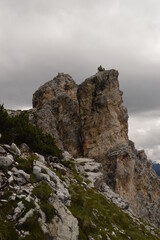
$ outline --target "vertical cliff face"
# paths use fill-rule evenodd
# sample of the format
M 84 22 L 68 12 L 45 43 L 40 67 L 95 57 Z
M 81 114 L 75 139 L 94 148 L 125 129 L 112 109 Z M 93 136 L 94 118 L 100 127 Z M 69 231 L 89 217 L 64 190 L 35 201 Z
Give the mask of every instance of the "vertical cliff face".
M 110 150 L 103 161 L 104 171 L 104 179 L 112 189 L 116 192 L 122 197 L 129 202 L 134 214 L 141 217 L 147 221 L 149 220 L 152 223 L 154 223 L 160 227 L 160 181 L 157 175 L 153 170 L 151 161 L 148 161 L 147 157 L 143 151 L 137 151 L 134 146 L 133 142 L 129 141 L 129 145 L 118 146 Z
M 112 148 L 118 144 L 128 144 L 128 127 L 127 123 L 128 117 L 126 109 L 122 106 L 122 93 L 119 89 L 118 72 L 113 70 L 106 71 L 100 72 L 93 76 L 85 80 L 79 87 L 77 96 L 79 104 L 79 111 L 81 123 L 82 144 L 83 148 L 83 155 L 92 158 L 100 158 L 104 157 L 107 151 L 112 147 Z
M 80 151 L 80 140 L 79 136 L 80 126 L 79 113 L 77 97 L 77 86 L 71 76 L 67 74 L 59 73 L 57 77 L 43 85 L 34 93 L 33 98 L 33 107 L 37 110 L 33 110 L 30 116 L 31 121 L 37 126 L 43 129 L 43 131 L 51 134 L 56 140 L 58 146 L 62 149 L 66 149 L 74 155 L 77 155 Z
M 36 110 L 32 118 L 32 122 L 43 129 L 46 132 L 48 132 L 55 137 L 58 144 L 61 148 L 71 152 L 74 156 L 83 155 L 88 157 L 99 158 L 104 157 L 107 151 L 118 144 L 128 144 L 128 127 L 127 122 L 128 118 L 127 111 L 122 104 L 122 93 L 119 89 L 118 72 L 114 70 L 110 70 L 97 73 L 97 74 L 87 79 L 79 86 L 77 86 L 72 78 L 67 74 L 60 74 L 52 80 L 43 85 L 33 94 L 33 106 Z
M 87 79 L 81 84 L 77 86 L 71 77 L 66 74 L 58 74 L 58 76 L 38 89 L 33 96 L 33 105 L 34 109 L 30 117 L 31 121 L 46 132 L 48 132 L 54 137 L 61 148 L 70 152 L 74 156 L 81 156 L 93 158 L 102 163 L 103 167 L 103 180 L 117 193 L 130 203 L 130 206 L 135 214 L 160 226 L 160 182 L 158 177 L 152 169 L 151 164 L 148 160 L 144 152 L 136 150 L 133 143 L 128 138 L 128 119 L 127 110 L 123 107 L 122 93 L 119 89 L 118 72 L 114 70 L 100 72 Z

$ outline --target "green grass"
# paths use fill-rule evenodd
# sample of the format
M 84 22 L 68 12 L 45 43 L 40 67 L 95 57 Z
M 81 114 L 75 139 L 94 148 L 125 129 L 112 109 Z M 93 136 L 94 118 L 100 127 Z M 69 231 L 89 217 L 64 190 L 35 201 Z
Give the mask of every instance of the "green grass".
M 41 210 L 45 213 L 46 217 L 46 221 L 47 223 L 51 222 L 56 213 L 55 210 L 54 206 L 51 204 L 47 202 L 41 202 L 40 204 Z
M 51 187 L 46 183 L 45 182 L 41 182 L 39 185 L 34 188 L 32 194 L 42 201 L 44 202 L 48 201 L 49 198 L 52 192 L 53 192 Z
M 29 157 L 27 158 L 28 159 L 17 156 L 15 160 L 17 161 L 15 162 L 18 162 L 17 168 L 20 169 L 24 170 L 26 173 L 31 174 L 33 171 L 33 161 L 37 159 L 37 156 L 35 155 L 33 155 Z
M 121 240 L 127 240 L 129 235 L 131 240 L 156 240 L 160 239 L 152 235 L 145 229 L 143 225 L 139 227 L 131 218 L 115 205 L 107 200 L 103 195 L 92 189 L 84 190 L 80 185 L 76 185 L 72 184 L 70 189 L 71 197 L 71 205 L 69 208 L 73 215 L 78 219 L 80 230 L 79 240 L 87 240 L 89 235 L 98 240 L 98 235 L 102 235 L 102 239 L 106 239 L 106 233 L 110 238 L 112 240 L 116 239 Z M 114 226 L 118 226 L 118 230 L 114 230 Z M 112 235 L 112 231 L 114 231 L 117 237 Z M 124 233 L 120 233 L 123 229 Z
M 55 209 L 53 205 L 49 202 L 49 198 L 51 194 L 53 191 L 52 189 L 47 183 L 41 182 L 38 186 L 33 189 L 33 196 L 35 196 L 40 200 L 40 204 L 41 210 L 45 213 L 46 217 L 46 221 L 50 223 L 53 218 L 55 214 Z
M 35 213 L 32 217 L 28 218 L 25 223 L 21 226 L 21 230 L 28 231 L 30 232 L 30 235 L 25 237 L 26 238 L 21 238 L 24 240 L 46 240 L 46 239 L 38 221 L 38 213 Z
M 56 145 L 55 141 L 50 134 L 44 134 L 41 129 L 38 128 L 32 125 L 29 121 L 29 116 L 27 112 L 25 111 L 21 112 L 18 116 L 12 117 L 9 116 L 7 112 L 4 108 L 3 105 L 0 105 L 0 131 L 2 135 L 2 138 L 0 139 L 0 143 L 5 143 L 3 142 L 10 144 L 14 142 L 19 145 L 25 142 L 32 150 L 39 153 L 43 155 L 51 155 L 59 157 L 61 157 L 62 153 L 62 152 Z
M 74 178 L 78 181 L 77 182 L 81 184 L 83 181 L 83 179 L 79 174 L 76 169 L 75 165 L 75 161 L 71 159 L 69 161 L 65 160 L 61 162 L 62 164 L 63 165 L 67 168 L 71 170 Z
M 0 206 L 0 240 L 18 240 L 18 235 L 15 228 L 14 223 L 13 221 L 7 220 L 6 216 L 10 214 L 11 216 L 14 212 L 14 210 L 17 205 L 17 200 L 13 201 L 9 201 L 5 203 L 2 204 L 2 206 Z M 9 189 L 4 196 L 7 201 L 9 197 L 11 195 L 11 191 Z
M 14 228 L 14 223 L 11 221 L 6 220 L 6 218 L 0 214 L 0 240 L 17 240 L 19 239 L 18 234 L 16 231 L 15 226 Z
M 35 174 L 33 173 L 31 173 L 30 176 L 30 182 L 33 184 L 37 182 L 37 178 Z
M 60 169 L 55 169 L 51 167 L 50 166 L 50 170 L 53 172 L 63 181 L 65 180 L 65 177 L 62 170 Z

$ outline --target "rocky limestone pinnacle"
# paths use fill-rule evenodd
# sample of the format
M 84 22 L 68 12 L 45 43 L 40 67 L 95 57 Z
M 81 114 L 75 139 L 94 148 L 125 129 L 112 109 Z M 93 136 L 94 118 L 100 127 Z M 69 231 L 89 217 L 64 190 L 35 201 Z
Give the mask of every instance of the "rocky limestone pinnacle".
M 144 152 L 136 150 L 133 143 L 128 138 L 128 116 L 126 108 L 123 106 L 122 93 L 119 88 L 118 71 L 112 69 L 99 72 L 87 79 L 78 86 L 68 74 L 60 74 L 52 80 L 46 83 L 37 90 L 33 96 L 33 105 L 34 109 L 30 112 L 30 119 L 32 123 L 41 128 L 46 132 L 50 133 L 55 139 L 60 148 L 69 152 L 75 157 L 82 157 L 94 159 L 102 164 L 103 174 L 102 182 L 104 182 L 128 202 L 134 214 L 142 218 L 155 224 L 160 227 L 160 181 L 158 177 L 152 169 L 151 162 L 148 161 Z
M 87 79 L 79 86 L 77 96 L 79 104 L 79 109 L 81 124 L 81 129 L 83 152 L 84 156 L 95 158 L 99 158 L 104 156 L 109 149 L 119 144 L 128 144 L 128 126 L 127 122 L 128 118 L 127 111 L 122 104 L 122 93 L 119 89 L 118 75 L 118 71 L 112 70 L 100 72 L 93 76 Z

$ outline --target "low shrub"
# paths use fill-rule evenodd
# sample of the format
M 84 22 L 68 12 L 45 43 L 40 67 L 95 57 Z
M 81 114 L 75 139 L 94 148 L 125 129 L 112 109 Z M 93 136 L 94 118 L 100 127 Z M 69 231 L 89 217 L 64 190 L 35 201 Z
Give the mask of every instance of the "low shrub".
M 45 213 L 46 217 L 46 222 L 51 222 L 51 221 L 55 215 L 56 211 L 55 213 L 55 209 L 53 205 L 47 202 L 42 202 L 40 205 L 42 211 Z
M 40 184 L 33 189 L 33 195 L 37 197 L 40 201 L 40 206 L 42 211 L 45 213 L 46 217 L 46 221 L 49 222 L 52 220 L 55 214 L 55 209 L 53 205 L 49 202 L 49 198 L 52 192 L 53 192 L 51 188 L 47 183 L 41 182 Z
M 33 161 L 37 159 L 37 158 L 36 156 L 32 156 L 26 159 L 18 156 L 17 155 L 16 160 L 18 163 L 18 164 L 17 168 L 20 169 L 24 170 L 26 173 L 31 174 L 33 170 Z
M 32 193 L 34 193 L 32 194 L 42 201 L 44 202 L 48 201 L 49 198 L 52 192 L 53 192 L 51 187 L 46 183 L 45 182 L 41 182 L 39 185 L 34 188 Z
M 0 139 L 0 143 L 4 142 L 10 144 L 14 142 L 19 145 L 20 144 L 25 142 L 32 150 L 37 152 L 43 155 L 51 155 L 59 157 L 61 156 L 62 152 L 56 145 L 55 140 L 48 134 L 44 134 L 41 129 L 38 128 L 34 126 L 29 122 L 29 118 L 28 113 L 24 111 L 20 114 L 16 116 L 12 117 L 9 116 L 7 112 L 4 108 L 3 105 L 0 105 L 0 133 L 2 134 L 2 138 Z

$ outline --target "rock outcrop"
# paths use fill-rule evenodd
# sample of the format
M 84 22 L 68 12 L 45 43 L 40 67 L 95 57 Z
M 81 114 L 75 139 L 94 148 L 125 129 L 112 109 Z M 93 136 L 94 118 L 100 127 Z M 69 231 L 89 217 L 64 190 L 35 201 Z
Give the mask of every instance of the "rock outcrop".
M 104 71 L 100 72 L 93 76 L 87 79 L 79 86 L 77 96 L 79 104 L 79 109 L 81 124 L 81 134 L 83 150 L 83 155 L 89 157 L 98 159 L 104 157 L 107 151 L 111 148 L 121 143 L 128 144 L 128 127 L 127 123 L 128 117 L 127 112 L 122 103 L 122 93 L 119 89 L 118 72 L 114 70 L 109 71 Z
M 50 133 L 56 140 L 58 146 L 62 149 L 66 149 L 74 155 L 78 155 L 80 152 L 80 124 L 78 103 L 77 96 L 77 89 L 78 87 L 72 78 L 72 77 L 67 74 L 59 73 L 57 77 L 45 84 L 36 91 L 33 96 L 33 106 L 37 110 L 32 112 L 30 116 L 32 123 L 41 128 L 46 132 Z
M 56 140 L 59 146 L 63 149 L 71 152 L 73 156 L 77 156 L 81 155 L 92 158 L 101 158 L 110 148 L 123 143 L 128 144 L 128 138 L 127 134 L 128 130 L 127 120 L 128 118 L 127 111 L 122 104 L 122 93 L 119 89 L 118 72 L 114 70 L 110 70 L 97 73 L 97 74 L 87 79 L 79 86 L 77 86 L 73 79 L 67 74 L 59 73 L 57 77 L 40 87 L 33 95 L 33 106 L 37 110 L 33 110 L 30 116 L 31 121 L 37 126 L 42 128 L 46 132 L 50 133 Z
M 32 123 L 49 133 L 54 137 L 61 148 L 69 152 L 76 157 L 94 158 L 98 162 L 102 163 L 103 175 L 102 183 L 106 183 L 117 193 L 127 201 L 135 214 L 142 217 L 146 220 L 160 226 L 160 182 L 144 152 L 136 150 L 133 143 L 128 138 L 128 116 L 126 108 L 123 106 L 122 93 L 119 88 L 118 73 L 116 70 L 101 71 L 87 79 L 81 84 L 77 86 L 73 79 L 67 74 L 58 74 L 58 76 L 38 89 L 33 96 L 33 105 L 34 109 L 30 112 L 30 119 Z

